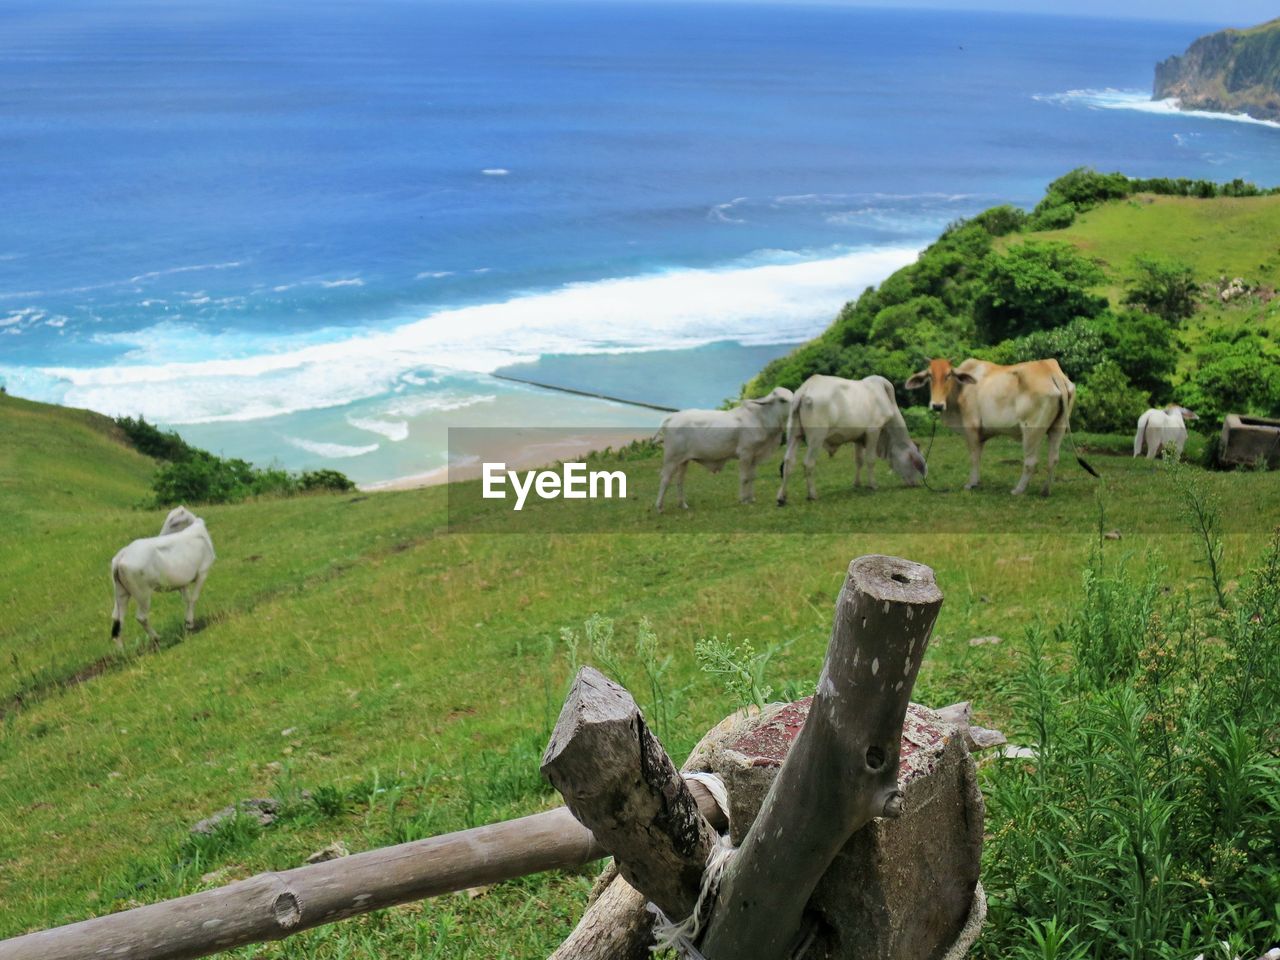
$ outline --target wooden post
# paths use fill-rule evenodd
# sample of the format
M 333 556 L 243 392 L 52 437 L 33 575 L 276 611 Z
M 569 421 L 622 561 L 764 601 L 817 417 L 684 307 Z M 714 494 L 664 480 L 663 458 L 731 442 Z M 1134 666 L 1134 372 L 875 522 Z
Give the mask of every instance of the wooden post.
M 716 842 L 716 832 L 700 813 L 694 795 L 646 724 L 631 694 L 592 667 L 583 667 L 576 677 L 543 758 L 542 772 L 563 796 L 569 808 L 613 856 L 622 876 L 674 920 L 682 920 L 693 911 L 707 859 Z
M 770 789 L 758 818 L 725 872 L 701 952 L 710 960 L 784 960 L 802 932 L 803 912 L 817 884 L 851 834 L 876 816 L 899 816 L 902 802 L 897 783 L 898 759 L 903 722 L 920 663 L 942 602 L 931 568 L 898 558 L 867 556 L 853 561 L 837 603 L 832 637 L 808 718 Z

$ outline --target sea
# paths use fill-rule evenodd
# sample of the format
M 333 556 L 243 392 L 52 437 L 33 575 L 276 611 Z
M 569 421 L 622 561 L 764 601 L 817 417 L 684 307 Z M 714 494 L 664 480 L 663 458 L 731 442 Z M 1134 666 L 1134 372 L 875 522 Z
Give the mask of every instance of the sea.
M 1187 113 L 1149 99 L 1154 64 L 1218 25 L 788 3 L 333 0 L 6 0 L 0 7 L 0 381 L 12 394 L 115 414 L 142 415 L 213 451 L 295 469 L 333 466 L 365 484 L 429 471 L 446 462 L 448 427 L 653 426 L 660 411 L 513 382 L 506 376 L 661 406 L 714 406 L 733 396 L 762 364 L 824 328 L 842 304 L 912 259 L 948 223 L 1003 202 L 1032 206 L 1050 181 L 1073 167 L 1280 184 L 1280 127 L 1241 118 Z

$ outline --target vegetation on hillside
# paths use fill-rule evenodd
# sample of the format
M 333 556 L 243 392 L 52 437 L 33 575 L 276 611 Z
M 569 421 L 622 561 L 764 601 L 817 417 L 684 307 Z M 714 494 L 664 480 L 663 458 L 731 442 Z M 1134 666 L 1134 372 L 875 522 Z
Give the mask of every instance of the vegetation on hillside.
M 190 445 L 174 431 L 163 431 L 140 417 L 116 417 L 116 423 L 134 447 L 143 454 L 164 462 L 155 473 L 152 482 L 155 506 L 238 502 L 252 496 L 290 496 L 305 492 L 328 491 L 344 492 L 355 488 L 355 484 L 341 472 L 329 469 L 294 472 L 275 467 L 259 468 L 239 458 L 224 458 Z
M 1254 322 L 1258 306 L 1266 310 L 1275 288 L 1257 279 L 1241 280 L 1239 296 L 1219 291 L 1191 262 L 1165 251 L 1170 238 L 1145 234 L 1128 238 L 1138 246 L 1121 261 L 1105 259 L 1090 247 L 1089 216 L 1122 204 L 1203 202 L 1211 205 L 1251 198 L 1274 214 L 1269 225 L 1280 228 L 1280 204 L 1266 191 L 1240 181 L 1220 185 L 1205 181 L 1131 178 L 1079 169 L 1055 181 L 1032 213 L 1000 206 L 949 227 L 918 259 L 847 305 L 821 336 L 768 365 L 745 389 L 758 396 L 779 385 L 794 389 L 815 372 L 858 378 L 877 372 L 897 382 L 902 405 L 923 401 L 899 386 L 928 356 L 977 357 L 1003 363 L 1055 356 L 1079 389 L 1074 425 L 1084 430 L 1128 432 L 1146 407 L 1176 401 L 1198 411 L 1201 428 L 1212 431 L 1226 412 L 1280 416 L 1280 324 Z M 1270 258 L 1275 246 L 1261 239 L 1252 256 Z M 1229 311 L 1232 322 L 1208 324 L 1209 313 L 1216 322 Z M 1270 275 L 1276 266 L 1266 259 L 1259 269 Z M 1217 231 L 1230 230 L 1230 223 L 1212 225 Z

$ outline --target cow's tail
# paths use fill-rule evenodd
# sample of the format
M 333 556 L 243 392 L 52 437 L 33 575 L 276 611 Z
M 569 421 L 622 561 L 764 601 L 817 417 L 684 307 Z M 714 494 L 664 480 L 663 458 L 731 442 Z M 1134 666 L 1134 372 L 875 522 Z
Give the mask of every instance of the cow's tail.
M 111 635 L 112 639 L 118 639 L 121 632 L 123 618 L 125 614 L 128 600 L 128 591 L 120 577 L 118 565 L 113 561 L 111 568 L 113 584 L 114 601 L 112 619 Z
M 1071 444 L 1074 457 L 1081 468 L 1094 477 L 1100 479 L 1100 474 L 1086 461 L 1080 455 L 1070 428 L 1070 408 L 1074 393 L 1069 383 L 1060 383 L 1055 376 L 1052 381 L 1059 391 L 1060 408 L 1050 427 L 1050 433 L 1060 420 L 1065 420 L 1064 430 Z
M 1138 457 L 1142 454 L 1143 444 L 1147 423 L 1152 411 L 1146 411 L 1140 418 L 1137 425 L 1137 431 L 1134 438 L 1133 457 Z
M 785 434 L 783 438 L 784 454 L 779 466 L 779 478 L 784 478 L 788 455 L 792 453 L 800 441 L 805 440 L 801 412 L 802 408 L 811 408 L 813 402 L 811 396 L 799 390 L 793 398 L 788 416 Z

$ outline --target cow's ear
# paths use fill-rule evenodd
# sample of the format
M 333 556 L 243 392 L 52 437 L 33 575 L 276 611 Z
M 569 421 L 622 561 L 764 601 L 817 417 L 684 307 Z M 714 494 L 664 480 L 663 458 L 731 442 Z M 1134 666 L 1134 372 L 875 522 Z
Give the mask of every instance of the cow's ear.
M 910 390 L 918 389 L 928 383 L 930 378 L 928 368 L 914 374 L 907 379 L 904 383 L 904 388 Z
M 973 376 L 967 373 L 953 370 L 952 374 L 957 381 L 963 384 L 970 385 L 974 384 L 978 381 Z

